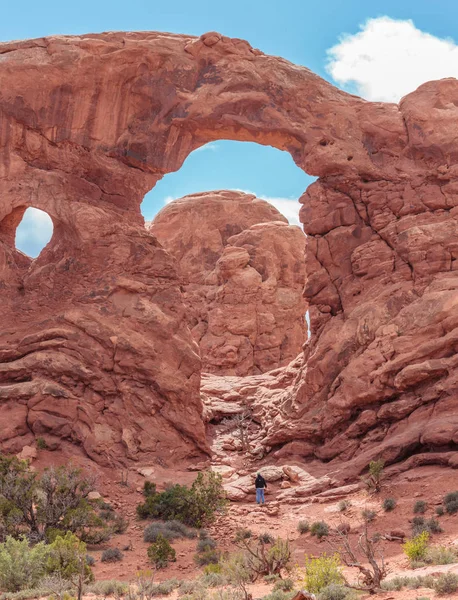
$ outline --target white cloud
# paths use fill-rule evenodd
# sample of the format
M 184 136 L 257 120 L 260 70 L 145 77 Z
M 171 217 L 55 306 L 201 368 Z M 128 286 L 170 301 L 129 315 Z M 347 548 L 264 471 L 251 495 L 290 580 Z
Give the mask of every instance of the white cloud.
M 217 151 L 218 149 L 218 145 L 215 143 L 208 143 L 202 146 L 201 146 L 194 151 L 194 152 L 211 151 Z
M 163 204 L 166 205 L 177 199 L 172 196 L 168 196 L 163 200 Z
M 326 68 L 336 83 L 369 100 L 378 101 L 397 102 L 405 95 L 413 91 L 424 82 L 449 77 L 458 77 L 458 46 L 450 39 L 441 39 L 416 28 L 412 20 L 395 20 L 386 16 L 367 20 L 360 28 L 360 32 L 352 35 L 344 34 L 338 44 L 328 50 L 328 63 Z
M 297 199 L 292 199 L 277 197 L 272 197 L 262 196 L 261 198 L 265 200 L 274 206 L 281 214 L 287 218 L 290 224 L 295 225 L 299 225 L 302 229 L 302 225 L 299 220 L 299 211 L 301 206 Z
M 235 191 L 240 191 L 249 194 L 253 194 L 259 198 L 273 205 L 282 215 L 286 217 L 290 224 L 300 226 L 302 229 L 302 225 L 299 220 L 299 212 L 301 205 L 297 199 L 281 197 L 273 197 L 256 194 L 254 191 L 238 189 Z
M 53 232 L 53 224 L 51 219 L 47 213 L 38 209 L 30 207 L 25 212 L 23 218 L 16 231 L 16 247 L 29 256 L 36 257 L 51 239 Z

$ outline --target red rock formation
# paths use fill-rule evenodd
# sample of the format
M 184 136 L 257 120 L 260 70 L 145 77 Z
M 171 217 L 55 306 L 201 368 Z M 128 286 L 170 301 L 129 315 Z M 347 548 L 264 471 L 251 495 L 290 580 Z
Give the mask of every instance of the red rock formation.
M 272 205 L 251 195 L 240 192 L 219 191 L 192 195 L 170 203 L 157 215 L 148 229 L 179 263 L 184 282 L 183 289 L 190 328 L 200 347 L 203 371 L 227 375 L 245 375 L 265 372 L 288 363 L 300 353 L 306 337 L 305 318 L 306 306 L 302 296 L 305 279 L 304 251 L 305 247 L 305 236 L 299 227 L 288 225 L 287 220 Z
M 205 446 L 198 391 L 200 364 L 186 321 L 173 261 L 143 229 L 139 206 L 144 195 L 162 175 L 179 168 L 189 152 L 214 139 L 230 139 L 259 142 L 290 152 L 299 167 L 320 178 L 302 196 L 302 219 L 308 238 L 306 299 L 310 306 L 312 334 L 293 385 L 285 391 L 273 420 L 264 423 L 267 443 L 279 445 L 299 438 L 313 445 L 322 460 L 357 457 L 360 462 L 380 453 L 389 461 L 397 461 L 414 452 L 452 447 L 458 440 L 457 385 L 458 337 L 457 276 L 458 148 L 456 141 L 458 82 L 452 78 L 425 84 L 397 105 L 367 102 L 338 90 L 309 71 L 255 50 L 246 42 L 211 33 L 198 38 L 158 33 L 114 33 L 73 37 L 64 36 L 0 44 L 0 256 L 3 319 L 0 353 L 1 436 L 4 448 L 23 446 L 36 434 L 48 430 L 79 443 L 98 460 L 172 451 L 181 456 Z M 53 219 L 56 233 L 38 260 L 29 262 L 13 248 L 12 238 L 18 219 L 28 205 L 46 210 Z

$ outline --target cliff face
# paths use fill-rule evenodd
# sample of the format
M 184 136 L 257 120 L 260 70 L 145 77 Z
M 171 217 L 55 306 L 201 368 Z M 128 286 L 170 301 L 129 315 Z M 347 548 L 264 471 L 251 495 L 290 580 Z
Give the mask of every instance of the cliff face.
M 183 281 L 182 291 L 187 310 L 189 326 L 200 348 L 203 371 L 223 375 L 245 375 L 262 373 L 287 364 L 300 353 L 306 338 L 305 316 L 306 306 L 303 295 L 305 280 L 305 236 L 299 227 L 289 225 L 286 219 L 270 204 L 251 195 L 240 192 L 220 191 L 192 195 L 170 203 L 157 215 L 148 229 L 178 263 Z
M 179 168 L 189 152 L 216 138 L 252 141 L 289 151 L 299 167 L 320 178 L 303 194 L 301 218 L 307 237 L 305 298 L 310 307 L 311 336 L 293 384 L 283 390 L 271 419 L 265 423 L 266 441 L 277 444 L 300 438 L 310 442 L 321 459 L 381 453 L 391 462 L 423 449 L 446 448 L 457 442 L 458 254 L 458 148 L 456 142 L 458 83 L 454 78 L 425 84 L 397 105 L 366 102 L 340 91 L 307 70 L 255 50 L 246 42 L 210 33 L 198 38 L 158 33 L 115 33 L 74 37 L 64 36 L 0 44 L 0 251 L 2 318 L 0 341 L 0 437 L 3 449 L 15 449 L 43 431 L 73 440 L 99 461 L 170 455 L 183 457 L 206 449 L 199 390 L 201 365 L 187 321 L 174 261 L 144 228 L 140 210 L 141 199 L 160 177 Z M 54 219 L 54 238 L 36 261 L 30 261 L 14 249 L 13 237 L 19 219 L 29 205 L 45 210 Z

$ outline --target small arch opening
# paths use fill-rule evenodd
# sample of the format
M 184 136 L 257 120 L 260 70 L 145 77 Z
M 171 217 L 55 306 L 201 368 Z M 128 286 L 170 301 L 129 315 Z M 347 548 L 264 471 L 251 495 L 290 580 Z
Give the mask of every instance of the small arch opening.
M 50 216 L 45 212 L 34 207 L 30 207 L 25 210 L 21 221 L 17 227 L 15 237 L 15 245 L 17 249 L 31 258 L 37 258 L 42 251 L 50 241 L 52 237 L 54 229 L 53 222 Z

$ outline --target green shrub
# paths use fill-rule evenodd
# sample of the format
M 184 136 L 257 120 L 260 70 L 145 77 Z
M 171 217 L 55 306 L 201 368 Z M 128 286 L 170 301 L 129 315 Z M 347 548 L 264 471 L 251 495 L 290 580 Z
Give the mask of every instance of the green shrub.
M 281 579 L 277 580 L 273 588 L 273 591 L 282 590 L 280 591 L 288 592 L 294 589 L 294 580 L 290 578 L 284 578 L 286 579 Z
M 197 592 L 204 591 L 205 588 L 200 580 L 182 580 L 179 585 L 178 594 L 180 597 L 184 596 L 188 597 L 193 595 Z
M 442 546 L 434 546 L 427 549 L 425 560 L 427 564 L 439 565 L 450 564 L 457 562 L 457 553 L 453 549 Z
M 180 584 L 178 580 L 174 579 L 170 579 L 150 586 L 148 592 L 149 597 L 167 596 L 171 594 Z
M 367 477 L 362 477 L 362 480 L 370 491 L 376 493 L 380 491 L 381 487 L 381 483 L 383 478 L 384 462 L 382 459 L 370 462 L 368 468 L 369 473 Z
M 447 514 L 455 514 L 458 510 L 458 491 L 454 491 L 456 492 L 451 492 L 445 495 L 443 502 Z
M 86 556 L 86 562 L 90 567 L 94 566 L 96 561 L 94 557 L 88 554 Z
M 205 523 L 213 522 L 217 512 L 223 509 L 226 505 L 221 475 L 210 471 L 205 473 L 200 472 L 190 488 L 180 485 L 169 486 L 164 492 L 157 492 L 155 486 L 151 484 L 145 485 L 144 492 L 145 502 L 137 506 L 137 513 L 140 518 L 155 518 L 167 520 L 177 520 L 191 526 L 198 527 Z
M 112 596 L 117 597 L 125 595 L 129 589 L 129 585 L 124 582 L 119 581 L 115 580 L 100 580 L 102 581 L 97 581 L 90 585 L 88 589 L 89 592 L 97 596 L 105 596 L 103 597 Z
M 101 561 L 104 562 L 117 562 L 122 560 L 123 558 L 123 553 L 117 548 L 109 548 L 102 552 Z
M 414 504 L 413 510 L 414 514 L 424 514 L 426 511 L 427 507 L 427 503 L 423 500 L 417 500 Z
M 169 540 L 184 538 L 192 539 L 196 537 L 197 535 L 196 531 L 175 520 L 162 522 L 162 521 L 150 523 L 145 529 L 143 537 L 145 542 L 151 543 L 156 541 L 159 535 Z
M 31 589 L 26 589 L 16 592 L 6 592 L 0 595 L 0 600 L 35 600 L 45 596 L 49 593 L 49 589 L 43 588 L 40 584 L 40 587 Z
M 439 594 L 437 595 L 452 594 L 458 590 L 458 576 L 454 573 L 443 573 L 436 579 L 433 585 L 434 590 Z
M 47 448 L 47 444 L 44 438 L 42 437 L 38 437 L 36 440 L 36 445 L 38 449 L 45 449 Z
M 426 520 L 422 517 L 417 516 L 413 518 L 412 523 L 412 531 L 413 537 L 423 532 L 434 533 L 438 533 L 442 532 L 442 528 L 437 520 L 433 518 Z
M 405 542 L 402 547 L 404 551 L 407 556 L 411 561 L 420 560 L 425 558 L 428 546 L 429 537 L 430 535 L 428 531 L 424 531 L 413 538 Z
M 361 515 L 364 521 L 368 522 L 372 522 L 375 519 L 377 515 L 375 511 L 368 509 L 364 509 L 361 513 Z
M 86 583 L 93 581 L 93 573 L 86 561 L 86 544 L 80 540 L 72 533 L 69 531 L 63 536 L 57 536 L 53 543 L 49 545 L 49 554 L 47 560 L 46 567 L 47 573 L 57 575 L 65 579 L 71 579 L 82 572 Z
M 112 535 L 112 531 L 97 514 L 96 506 L 86 500 L 94 484 L 90 479 L 83 477 L 80 470 L 69 467 L 49 468 L 39 475 L 31 470 L 27 462 L 19 460 L 15 457 L 6 457 L 0 454 L 0 522 L 2 523 L 4 535 L 18 537 L 20 533 L 25 533 L 33 539 L 45 539 L 52 542 L 56 535 L 70 531 L 78 536 L 81 540 L 93 543 L 107 540 Z
M 309 522 L 305 520 L 301 520 L 300 522 L 299 520 L 298 526 L 297 528 L 299 533 L 302 534 L 306 533 L 310 530 L 310 526 Z
M 4 543 L 0 544 L 0 588 L 10 592 L 16 592 L 21 590 L 34 588 L 46 572 L 46 564 L 49 554 L 49 549 L 42 541 L 31 548 L 25 536 L 18 540 L 8 536 Z
M 307 591 L 317 594 L 324 588 L 332 584 L 342 584 L 344 580 L 341 570 L 340 560 L 338 554 L 330 556 L 324 554 L 317 558 L 306 557 L 304 586 Z
M 310 528 L 311 536 L 315 536 L 319 539 L 321 539 L 329 535 L 329 527 L 327 523 L 323 521 L 313 522 Z
M 383 509 L 385 512 L 389 512 L 393 510 L 396 506 L 397 503 L 395 499 L 391 497 L 387 498 L 385 498 L 382 505 Z
M 436 519 L 432 518 L 426 521 L 426 528 L 427 526 L 429 532 L 434 533 L 440 533 L 443 531 L 439 523 Z
M 208 538 L 201 539 L 198 541 L 197 548 L 197 552 L 204 552 L 209 550 L 213 550 L 215 549 L 217 545 L 216 541 L 212 538 L 208 537 Z
M 195 563 L 199 566 L 204 566 L 218 563 L 220 558 L 220 554 L 214 549 L 208 549 L 204 551 L 195 554 L 194 559 Z
M 158 568 L 165 568 L 169 562 L 176 562 L 176 552 L 172 547 L 167 539 L 160 534 L 157 538 L 155 542 L 148 547 L 147 552 L 148 557 L 151 562 Z
M 221 574 L 222 570 L 221 564 L 217 563 L 212 563 L 210 564 L 205 566 L 204 570 L 204 574 L 207 575 L 217 574 Z
M 443 516 L 445 512 L 444 507 L 442 506 L 437 506 L 435 510 L 437 516 Z
M 357 599 L 358 597 L 353 591 L 343 585 L 339 584 L 330 584 L 321 590 L 318 596 L 318 600 L 350 600 L 354 598 Z
M 212 588 L 217 587 L 224 585 L 225 581 L 224 577 L 222 574 L 222 569 L 220 564 L 211 564 L 206 566 L 204 570 L 204 574 L 200 579 L 204 587 Z M 216 572 L 205 572 L 209 567 L 218 567 L 220 571 Z
M 236 541 L 240 541 L 250 539 L 254 536 L 253 535 L 252 531 L 246 528 L 241 528 L 237 530 L 235 538 Z
M 406 587 L 409 581 L 409 578 L 405 576 L 398 576 L 386 581 L 381 582 L 381 588 L 386 591 L 400 591 L 404 587 Z

